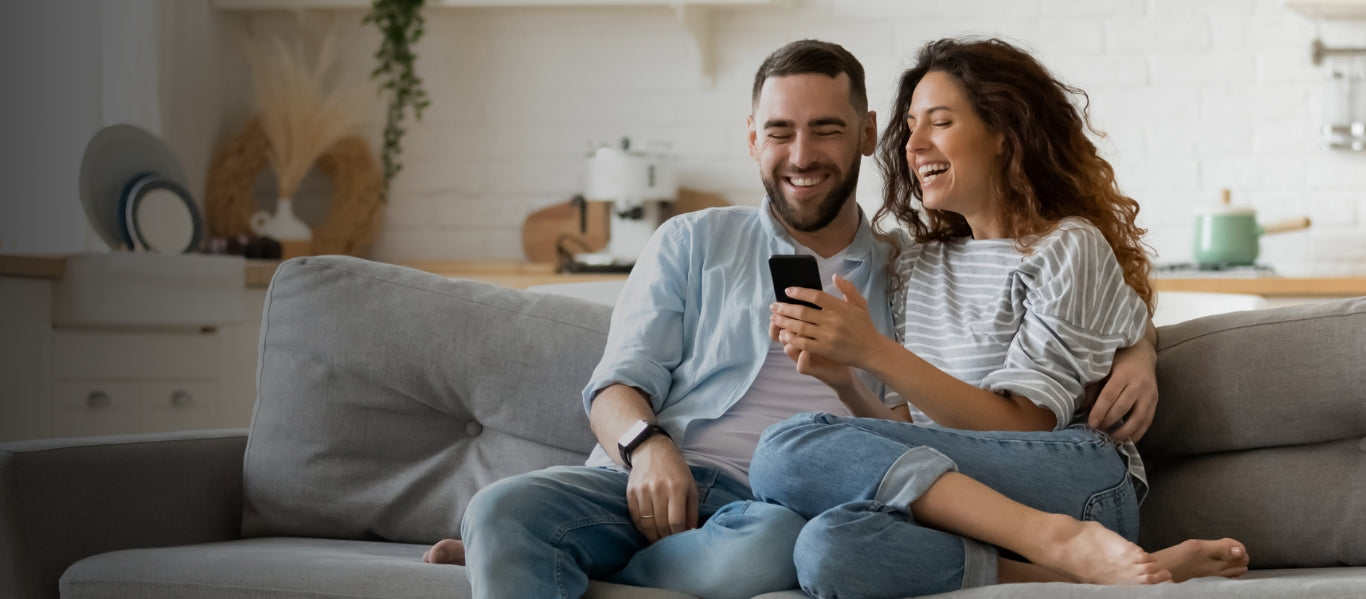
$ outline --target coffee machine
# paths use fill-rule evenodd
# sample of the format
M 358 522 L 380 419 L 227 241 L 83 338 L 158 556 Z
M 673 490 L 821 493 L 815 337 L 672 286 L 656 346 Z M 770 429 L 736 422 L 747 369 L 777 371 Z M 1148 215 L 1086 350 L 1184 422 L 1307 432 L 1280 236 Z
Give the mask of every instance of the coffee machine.
M 608 244 L 605 252 L 575 255 L 575 262 L 599 271 L 628 272 L 642 252 L 650 237 L 661 222 L 664 203 L 677 199 L 678 187 L 671 158 L 665 154 L 632 150 L 629 138 L 623 138 L 619 147 L 602 146 L 595 149 L 588 156 L 584 200 L 610 202 Z

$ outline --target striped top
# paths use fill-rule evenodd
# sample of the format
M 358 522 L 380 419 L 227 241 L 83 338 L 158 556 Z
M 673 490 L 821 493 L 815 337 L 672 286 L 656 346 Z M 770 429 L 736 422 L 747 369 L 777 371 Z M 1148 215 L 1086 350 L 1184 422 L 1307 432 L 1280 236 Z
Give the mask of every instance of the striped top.
M 1022 396 L 1056 414 L 1059 430 L 1086 421 L 1083 387 L 1108 375 L 1116 350 L 1137 343 L 1146 331 L 1147 309 L 1143 301 L 1125 282 L 1121 267 L 1101 232 L 1084 219 L 1065 218 L 1054 231 L 1036 240 L 1029 254 L 1019 253 L 1012 238 L 904 244 L 896 267 L 904 280 L 893 305 L 905 305 L 898 328 L 904 347 L 957 379 L 997 393 Z M 1120 447 L 1129 460 L 1130 472 L 1146 488 L 1146 474 L 1132 441 Z M 914 406 L 909 407 L 917 423 L 933 422 Z

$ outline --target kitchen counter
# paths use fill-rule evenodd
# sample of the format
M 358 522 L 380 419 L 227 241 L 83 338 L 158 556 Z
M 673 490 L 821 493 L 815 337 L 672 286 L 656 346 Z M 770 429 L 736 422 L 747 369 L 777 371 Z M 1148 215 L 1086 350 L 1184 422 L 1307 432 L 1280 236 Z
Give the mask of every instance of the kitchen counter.
M 400 262 L 400 265 L 427 271 L 446 277 L 474 279 L 518 289 L 534 286 L 557 283 L 625 280 L 625 274 L 557 274 L 552 264 L 537 264 L 515 261 L 418 260 Z M 62 278 L 66 271 L 66 260 L 63 256 L 18 255 L 0 254 L 0 277 L 12 277 L 57 280 Z M 267 288 L 280 262 L 271 260 L 246 260 L 244 279 L 246 288 Z
M 534 286 L 561 283 L 625 280 L 626 274 L 557 274 L 553 264 L 530 263 L 519 261 L 413 260 L 396 262 L 398 265 L 421 270 L 449 278 L 473 279 L 511 288 L 522 289 Z M 246 283 L 248 287 L 267 287 L 279 262 L 273 261 L 247 261 Z
M 16 255 L 8 255 L 0 254 L 0 276 L 11 277 L 49 279 L 60 279 L 65 273 L 65 259 L 58 256 Z
M 1156 277 L 1153 284 L 1158 291 L 1183 291 L 1250 294 L 1268 297 L 1347 297 L 1366 296 L 1366 277 L 1291 277 L 1269 276 L 1237 277 L 1182 277 Z M 475 279 L 513 288 L 520 288 L 557 283 L 624 280 L 625 274 L 556 274 L 552 264 L 536 264 L 519 261 L 415 260 L 399 262 L 403 265 L 447 277 Z M 59 256 L 29 256 L 0 254 L 0 276 L 59 280 L 65 274 L 65 259 Z M 245 281 L 248 288 L 267 288 L 279 261 L 248 260 L 246 264 Z
M 1252 277 L 1158 277 L 1154 279 L 1154 287 L 1159 291 L 1175 291 L 1248 294 L 1270 298 L 1279 297 L 1347 297 L 1366 296 L 1366 277 L 1302 277 L 1256 276 Z

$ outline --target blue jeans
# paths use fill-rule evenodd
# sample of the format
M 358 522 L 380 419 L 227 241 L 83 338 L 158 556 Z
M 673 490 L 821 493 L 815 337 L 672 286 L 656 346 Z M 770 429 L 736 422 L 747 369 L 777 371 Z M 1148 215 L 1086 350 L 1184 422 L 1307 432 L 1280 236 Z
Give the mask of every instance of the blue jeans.
M 1053 432 L 966 431 L 863 418 L 842 418 L 825 414 L 800 414 L 765 430 L 751 465 L 750 481 L 756 498 L 789 507 L 810 521 L 800 533 L 793 553 L 801 587 L 814 597 L 901 597 L 931 594 L 996 583 L 997 552 L 986 544 L 917 524 L 911 506 L 942 474 L 959 471 L 1018 502 L 1040 510 L 1098 522 L 1134 542 L 1138 532 L 1138 505 L 1125 459 L 1105 434 L 1085 427 Z
M 782 506 L 754 501 L 748 487 L 712 468 L 691 468 L 698 487 L 700 528 L 649 543 L 630 520 L 626 496 L 628 475 L 608 469 L 566 466 L 546 469 L 500 480 L 475 494 L 465 512 L 460 530 L 466 547 L 466 566 L 474 597 L 508 599 L 577 598 L 583 595 L 591 579 L 676 590 L 706 598 L 747 598 L 767 592 L 798 588 L 792 550 L 805 520 Z

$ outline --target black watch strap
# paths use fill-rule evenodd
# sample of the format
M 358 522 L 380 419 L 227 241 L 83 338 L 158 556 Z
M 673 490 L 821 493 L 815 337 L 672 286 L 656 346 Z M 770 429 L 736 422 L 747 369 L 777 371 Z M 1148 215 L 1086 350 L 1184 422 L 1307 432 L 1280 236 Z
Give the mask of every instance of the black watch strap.
M 624 443 L 620 442 L 618 444 L 619 453 L 625 466 L 629 469 L 632 467 L 631 456 L 631 452 L 656 434 L 661 434 L 666 437 L 672 439 L 666 430 L 654 423 L 648 423 L 641 431 L 632 438 Z

